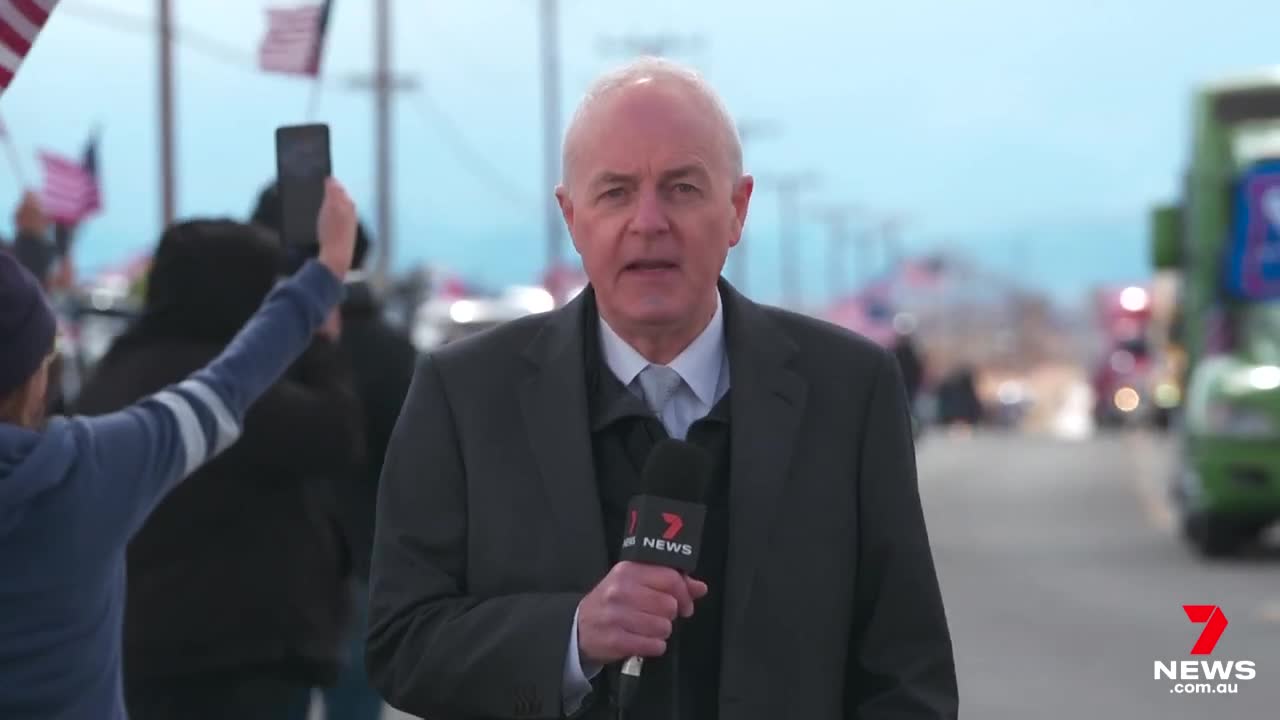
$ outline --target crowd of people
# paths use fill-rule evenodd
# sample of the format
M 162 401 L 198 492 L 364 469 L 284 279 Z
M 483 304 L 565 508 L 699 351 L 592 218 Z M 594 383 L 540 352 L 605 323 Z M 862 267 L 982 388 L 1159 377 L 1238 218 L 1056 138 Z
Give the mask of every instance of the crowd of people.
M 128 542 L 121 645 L 124 702 L 131 718 L 307 718 L 314 688 L 321 688 L 328 719 L 374 720 L 384 705 L 363 670 L 364 622 L 377 486 L 383 454 L 413 373 L 417 353 L 404 333 L 386 324 L 372 290 L 359 274 L 370 245 L 366 230 L 357 224 L 342 303 L 327 314 L 300 354 L 248 409 L 238 441 L 160 499 Z M 167 227 L 155 248 L 141 314 L 113 343 L 73 399 L 58 393 L 61 353 L 50 354 L 45 414 L 107 418 L 184 380 L 220 356 L 283 277 L 299 271 L 302 258 L 279 245 L 279 200 L 274 187 L 265 189 L 249 219 L 191 219 Z M 17 209 L 15 239 L 0 251 L 12 264 L 10 279 L 21 271 L 46 293 L 57 292 L 66 255 L 55 246 L 37 197 L 28 194 Z M 21 647 L 0 639 L 0 717 L 31 710 L 7 674 L 6 648 Z M 39 596 L 8 592 L 0 589 L 1 614 L 17 618 L 34 610 L 17 602 Z M 0 331 L 25 320 L 13 317 L 16 302 L 4 287 Z M 0 432 L 0 478 L 18 453 Z M 0 491 L 0 516 L 12 511 Z

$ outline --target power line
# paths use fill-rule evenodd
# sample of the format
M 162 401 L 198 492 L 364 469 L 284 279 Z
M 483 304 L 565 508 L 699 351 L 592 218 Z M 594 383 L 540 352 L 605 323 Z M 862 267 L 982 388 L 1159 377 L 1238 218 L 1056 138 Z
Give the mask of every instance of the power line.
M 410 93 L 417 101 L 412 105 L 426 125 L 442 133 L 452 151 L 474 175 L 514 203 L 532 206 L 534 201 L 528 192 L 520 189 L 512 182 L 469 140 L 456 121 L 419 86 L 416 93 Z M 175 44 L 232 67 L 242 70 L 256 68 L 256 60 L 251 52 L 222 42 L 216 38 L 175 24 L 171 33 Z M 89 3 L 77 2 L 59 5 L 59 12 L 97 22 L 112 29 L 132 34 L 153 36 L 156 30 L 153 19 Z M 350 87 L 348 80 L 336 77 L 325 80 L 323 84 L 336 88 Z
M 58 13 L 96 22 L 101 26 L 133 34 L 153 36 L 156 31 L 155 19 L 88 3 L 59 3 Z M 241 48 L 225 43 L 213 36 L 207 35 L 178 24 L 172 24 L 171 38 L 176 45 L 181 45 L 209 58 L 231 66 L 242 67 L 253 62 L 252 53 Z
M 445 137 L 447 145 L 474 175 L 502 194 L 508 201 L 529 207 L 531 213 L 535 203 L 531 195 L 509 179 L 468 140 L 459 127 L 423 89 L 419 88 L 418 92 L 413 94 L 415 101 L 414 106 L 424 123 L 442 133 Z

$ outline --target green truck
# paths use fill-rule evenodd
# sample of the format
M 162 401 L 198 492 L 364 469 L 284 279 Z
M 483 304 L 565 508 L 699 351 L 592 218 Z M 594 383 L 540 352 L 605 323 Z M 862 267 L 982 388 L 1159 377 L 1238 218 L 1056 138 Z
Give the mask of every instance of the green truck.
M 1181 403 L 1174 423 L 1180 456 L 1171 489 L 1184 537 L 1205 556 L 1233 555 L 1280 518 L 1280 68 L 1275 69 L 1211 84 L 1194 94 L 1190 159 L 1177 203 L 1155 209 L 1151 221 L 1151 243 L 1156 273 L 1176 273 L 1179 280 L 1170 338 L 1163 338 L 1166 349 L 1178 358 Z

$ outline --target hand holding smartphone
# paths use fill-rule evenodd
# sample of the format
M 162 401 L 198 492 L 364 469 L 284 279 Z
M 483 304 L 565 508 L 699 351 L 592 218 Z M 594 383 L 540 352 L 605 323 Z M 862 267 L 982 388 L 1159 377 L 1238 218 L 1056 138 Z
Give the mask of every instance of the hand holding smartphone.
M 324 196 L 326 179 L 332 174 L 329 129 L 325 123 L 278 127 L 276 131 L 277 186 L 281 210 L 281 241 L 287 250 L 310 252 L 318 246 L 317 219 Z

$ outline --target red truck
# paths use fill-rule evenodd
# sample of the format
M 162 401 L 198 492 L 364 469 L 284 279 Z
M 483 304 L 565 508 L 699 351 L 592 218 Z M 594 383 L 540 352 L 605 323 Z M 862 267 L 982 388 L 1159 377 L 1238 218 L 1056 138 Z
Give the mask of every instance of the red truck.
M 1157 410 L 1152 395 L 1154 364 L 1149 347 L 1148 332 L 1151 321 L 1151 291 L 1147 286 L 1134 284 L 1122 287 L 1099 289 L 1095 295 L 1095 304 L 1102 342 L 1102 351 L 1093 369 L 1092 384 L 1095 398 L 1094 417 L 1099 427 L 1114 427 L 1151 420 Z

